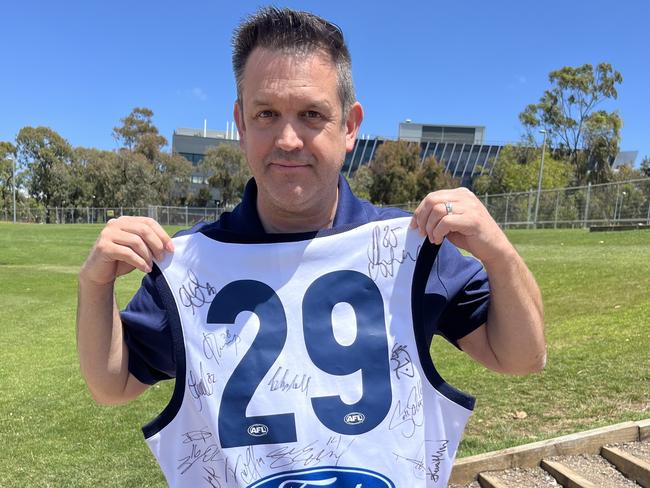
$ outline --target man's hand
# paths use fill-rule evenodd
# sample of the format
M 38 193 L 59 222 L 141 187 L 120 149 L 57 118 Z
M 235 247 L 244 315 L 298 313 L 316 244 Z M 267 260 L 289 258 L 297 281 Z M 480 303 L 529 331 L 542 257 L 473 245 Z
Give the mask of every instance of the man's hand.
M 154 219 L 143 217 L 121 217 L 109 221 L 101 233 L 82 268 L 80 274 L 80 279 L 96 285 L 106 285 L 114 282 L 117 277 L 128 273 L 137 268 L 146 273 L 151 272 L 153 259 L 162 260 L 164 251 L 173 252 L 173 242 L 169 236 Z
M 122 324 L 113 289 L 116 278 L 137 268 L 144 272 L 151 271 L 153 258 L 161 260 L 165 251 L 172 252 L 174 248 L 171 239 L 158 223 L 150 218 L 138 217 L 122 217 L 109 221 L 100 234 L 79 274 L 79 293 L 77 317 L 77 343 L 81 369 L 91 393 L 97 402 L 104 404 L 124 403 L 138 396 L 148 388 L 128 371 L 128 351 L 123 338 Z
M 539 371 L 544 367 L 546 355 L 543 320 L 543 309 L 540 291 L 532 275 L 514 247 L 484 206 L 472 192 L 464 188 L 429 193 L 418 206 L 411 221 L 411 226 L 417 229 L 433 243 L 440 244 L 445 237 L 456 246 L 468 251 L 482 262 L 488 274 L 490 285 L 490 302 L 487 323 L 459 340 L 458 345 L 473 358 L 490 369 L 504 373 L 523 374 Z
M 514 249 L 503 232 L 476 195 L 466 188 L 458 188 L 449 190 L 442 190 L 430 193 L 425 197 L 415 210 L 411 223 L 411 227 L 418 228 L 422 236 L 427 236 L 432 243 L 440 244 L 445 237 L 456 246 L 469 252 L 486 265 L 492 261 L 502 259 L 512 253 Z

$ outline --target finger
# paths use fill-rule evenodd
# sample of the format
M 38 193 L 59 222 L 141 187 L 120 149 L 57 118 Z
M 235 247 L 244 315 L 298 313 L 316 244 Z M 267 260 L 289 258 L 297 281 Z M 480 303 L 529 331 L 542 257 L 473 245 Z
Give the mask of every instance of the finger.
M 151 267 L 147 261 L 130 247 L 118 244 L 111 240 L 102 237 L 97 244 L 96 249 L 96 256 L 104 262 L 117 263 L 117 267 L 119 268 L 121 263 L 125 263 L 146 273 L 151 272 Z
M 169 252 L 174 252 L 174 245 L 172 239 L 169 235 L 156 220 L 149 218 L 145 218 L 144 223 L 151 228 L 162 243 L 164 249 Z
M 446 190 L 440 190 L 430 193 L 423 199 L 415 210 L 410 225 L 415 228 L 425 229 L 427 223 L 429 219 L 428 212 L 435 211 L 438 215 L 442 216 L 446 214 L 445 204 L 449 201 L 453 203 L 459 201 L 462 197 L 465 189 L 459 188 L 458 189 Z
M 471 231 L 471 223 L 466 218 L 461 215 L 454 214 L 450 214 L 441 219 L 429 235 L 431 241 L 437 244 L 442 243 L 443 239 L 452 233 L 466 234 Z
M 171 239 L 155 220 L 149 218 L 139 217 L 134 218 L 126 218 L 121 222 L 119 218 L 116 225 L 122 230 L 133 234 L 139 237 L 153 253 L 157 260 L 163 260 L 165 249 L 169 250 L 166 243 L 169 242 L 173 249 L 173 244 L 171 244 Z
M 424 236 L 426 232 L 426 226 L 429 219 L 434 209 L 430 196 L 431 194 L 426 197 L 422 201 L 414 213 L 415 227 L 418 228 L 421 235 Z
M 418 227 L 422 236 L 428 235 L 427 236 L 431 237 L 432 231 L 437 225 L 440 220 L 447 214 L 445 204 L 439 203 L 432 206 L 428 205 L 426 211 L 419 214 L 417 219 L 418 223 Z
M 429 241 L 435 244 L 441 244 L 441 239 L 437 241 L 434 233 L 436 228 L 438 228 L 441 222 L 446 216 L 446 210 L 444 215 L 432 213 L 429 219 L 426 223 L 426 236 L 428 237 Z
M 146 273 L 149 273 L 152 269 L 151 265 L 140 255 L 130 247 L 111 242 L 106 246 L 105 255 L 112 261 L 119 263 L 125 263 Z
M 148 266 L 151 266 L 154 255 L 152 250 L 143 240 L 139 235 L 126 231 L 122 231 L 112 237 L 112 241 L 115 245 L 125 247 L 130 249 L 137 255 L 145 261 Z
M 427 201 L 428 196 L 429 195 L 423 199 L 422 199 L 414 211 L 413 214 L 410 225 L 413 228 L 417 228 L 419 227 L 418 223 L 418 219 L 419 215 L 423 212 L 426 205 L 427 205 L 428 199 Z

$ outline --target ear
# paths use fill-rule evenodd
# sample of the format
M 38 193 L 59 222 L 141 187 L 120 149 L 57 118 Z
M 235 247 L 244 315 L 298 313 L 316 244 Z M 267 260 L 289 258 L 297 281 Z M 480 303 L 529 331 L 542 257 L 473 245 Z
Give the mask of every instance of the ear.
M 238 102 L 239 101 L 235 101 L 233 111 L 234 118 L 240 138 L 239 142 L 242 149 L 245 149 L 246 130 L 242 108 Z
M 355 102 L 350 109 L 345 122 L 346 128 L 346 151 L 349 152 L 353 151 L 355 141 L 361 124 L 363 119 L 363 108 L 359 102 Z

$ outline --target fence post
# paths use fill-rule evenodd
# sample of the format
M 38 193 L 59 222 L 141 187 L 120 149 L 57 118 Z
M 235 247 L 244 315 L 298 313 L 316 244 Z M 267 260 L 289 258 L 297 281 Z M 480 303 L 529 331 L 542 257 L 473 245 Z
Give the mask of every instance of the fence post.
M 558 209 L 559 207 L 560 191 L 558 188 L 557 192 L 555 209 L 554 222 L 554 229 L 557 229 Z
M 647 217 L 647 225 L 650 225 L 650 199 L 649 201 Z
M 532 204 L 531 206 L 532 200 L 531 201 L 532 193 L 532 189 L 533 188 L 529 189 L 528 202 L 527 221 L 527 229 L 531 228 L 530 227 L 531 221 L 531 212 Z
M 591 182 L 589 182 L 587 188 L 587 192 L 585 205 L 584 216 L 584 222 L 583 227 L 587 229 L 589 213 L 590 205 Z
M 616 225 L 617 219 L 618 207 L 619 203 L 620 189 L 620 185 L 617 185 L 617 193 L 615 203 L 613 221 L 614 225 Z
M 508 220 L 509 202 L 510 194 L 509 192 L 506 196 L 505 216 L 504 217 L 504 229 L 507 229 L 508 227 Z
M 185 225 L 187 228 L 188 224 L 188 207 L 186 204 L 185 209 Z

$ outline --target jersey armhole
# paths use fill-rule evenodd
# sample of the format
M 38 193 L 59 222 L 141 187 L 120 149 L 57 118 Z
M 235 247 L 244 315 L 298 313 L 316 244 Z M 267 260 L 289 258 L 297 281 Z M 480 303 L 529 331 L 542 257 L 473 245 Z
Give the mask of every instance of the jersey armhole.
M 186 362 L 184 341 L 180 318 L 177 307 L 170 288 L 162 272 L 158 266 L 154 264 L 152 272 L 152 278 L 159 293 L 166 311 L 172 339 L 172 344 L 176 362 L 175 386 L 170 401 L 158 416 L 142 427 L 142 431 L 146 440 L 164 428 L 174 419 L 181 407 L 183 401 L 185 390 Z
M 453 387 L 444 380 L 436 369 L 429 350 L 430 344 L 427 339 L 424 315 L 424 305 L 426 284 L 441 245 L 432 244 L 426 237 L 417 258 L 414 272 L 411 295 L 411 303 L 414 332 L 420 363 L 428 381 L 438 392 L 448 399 L 470 411 L 474 409 L 475 398 Z

